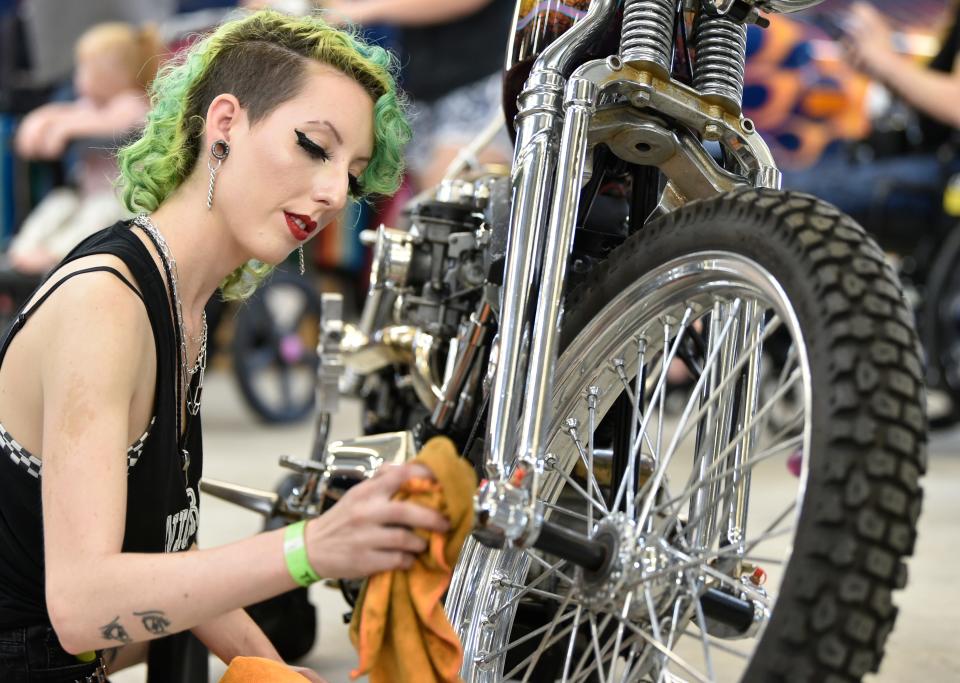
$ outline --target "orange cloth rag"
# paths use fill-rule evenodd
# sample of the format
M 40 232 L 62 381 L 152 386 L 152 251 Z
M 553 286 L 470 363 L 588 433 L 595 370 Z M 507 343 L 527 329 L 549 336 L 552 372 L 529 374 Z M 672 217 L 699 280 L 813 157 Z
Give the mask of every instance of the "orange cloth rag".
M 359 655 L 359 666 L 350 674 L 354 678 L 368 673 L 371 683 L 425 683 L 458 681 L 463 654 L 460 642 L 444 611 L 442 598 L 450 583 L 453 567 L 474 521 L 473 498 L 477 484 L 476 476 L 470 463 L 458 455 L 452 441 L 443 437 L 435 437 L 424 445 L 414 462 L 425 465 L 437 480 L 413 479 L 405 483 L 395 496 L 396 500 L 407 500 L 438 510 L 451 521 L 451 529 L 446 533 L 416 531 L 429 541 L 429 549 L 417 557 L 411 569 L 376 574 L 368 580 L 356 606 L 350 628 L 351 639 Z
M 304 683 L 308 679 L 279 662 L 258 657 L 238 656 L 233 658 L 219 683 Z

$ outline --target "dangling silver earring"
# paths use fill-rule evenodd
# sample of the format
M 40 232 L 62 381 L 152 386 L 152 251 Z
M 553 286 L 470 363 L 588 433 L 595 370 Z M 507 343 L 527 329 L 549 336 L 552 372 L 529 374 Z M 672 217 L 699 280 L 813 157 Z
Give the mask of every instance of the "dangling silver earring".
M 299 268 L 300 274 L 302 277 L 305 273 L 305 267 L 304 252 L 303 247 L 301 244 L 298 248 L 299 256 Z
M 208 157 L 207 163 L 209 172 L 209 184 L 207 202 L 207 209 L 212 210 L 214 187 L 215 187 L 216 175 L 219 170 L 223 160 L 228 156 L 230 149 L 228 144 L 224 139 L 219 139 L 211 145 L 210 150 L 211 156 L 217 160 L 215 166 Z

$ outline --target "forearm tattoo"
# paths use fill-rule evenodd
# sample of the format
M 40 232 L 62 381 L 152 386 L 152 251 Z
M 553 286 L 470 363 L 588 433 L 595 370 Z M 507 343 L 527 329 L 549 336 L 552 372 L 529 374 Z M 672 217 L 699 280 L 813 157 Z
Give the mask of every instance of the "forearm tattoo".
M 164 635 L 168 633 L 168 629 L 171 623 L 165 616 L 165 612 L 158 610 L 150 610 L 143 612 L 134 612 L 134 615 L 140 617 L 144 628 L 150 633 L 154 635 Z
M 124 627 L 119 622 L 119 615 L 114 620 L 100 629 L 101 637 L 107 640 L 113 640 L 118 641 L 124 644 L 128 644 L 132 642 L 131 638 Z

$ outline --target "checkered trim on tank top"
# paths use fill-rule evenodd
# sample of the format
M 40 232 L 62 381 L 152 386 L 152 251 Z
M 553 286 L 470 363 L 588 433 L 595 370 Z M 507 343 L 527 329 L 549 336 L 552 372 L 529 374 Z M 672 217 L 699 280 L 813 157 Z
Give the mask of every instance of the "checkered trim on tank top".
M 5 450 L 13 462 L 21 467 L 34 478 L 40 478 L 43 463 L 15 440 L 7 431 L 4 426 L 0 423 L 0 449 Z M 127 449 L 128 470 L 136 465 L 142 453 L 146 441 L 157 418 L 154 416 L 143 434 Z

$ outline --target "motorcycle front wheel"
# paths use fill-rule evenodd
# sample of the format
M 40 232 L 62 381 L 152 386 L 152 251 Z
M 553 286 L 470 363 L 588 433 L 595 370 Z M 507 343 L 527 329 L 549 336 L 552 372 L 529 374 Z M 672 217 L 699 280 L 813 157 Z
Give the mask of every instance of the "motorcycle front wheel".
M 445 608 L 463 643 L 465 681 L 854 681 L 878 667 L 896 612 L 890 594 L 906 582 L 904 558 L 912 552 L 922 495 L 918 480 L 925 467 L 926 422 L 917 338 L 893 271 L 874 242 L 851 219 L 811 196 L 750 189 L 685 206 L 636 232 L 568 295 L 539 495 L 545 518 L 608 545 L 607 565 L 592 573 L 532 548 L 493 550 L 469 539 L 455 569 Z M 685 394 L 680 412 L 663 410 L 667 387 Z

